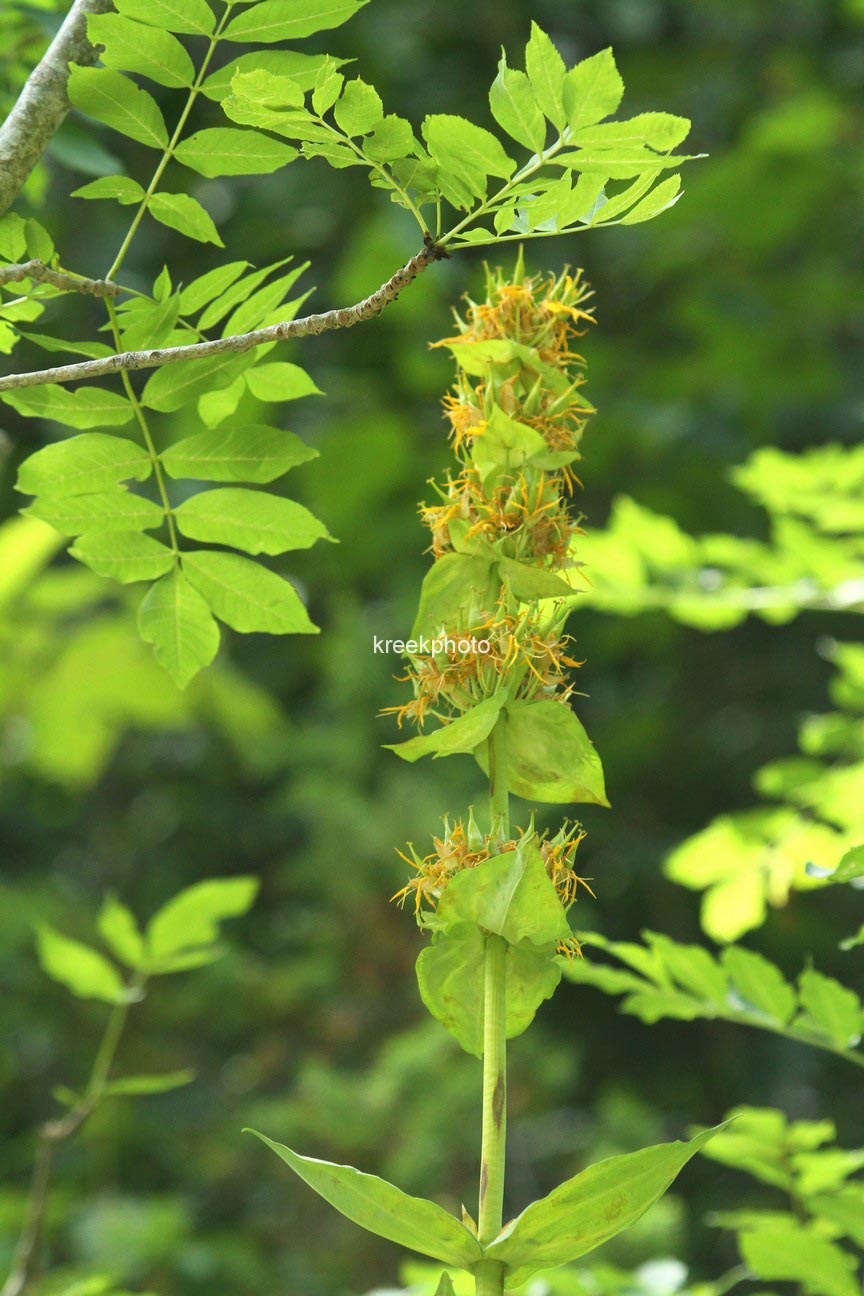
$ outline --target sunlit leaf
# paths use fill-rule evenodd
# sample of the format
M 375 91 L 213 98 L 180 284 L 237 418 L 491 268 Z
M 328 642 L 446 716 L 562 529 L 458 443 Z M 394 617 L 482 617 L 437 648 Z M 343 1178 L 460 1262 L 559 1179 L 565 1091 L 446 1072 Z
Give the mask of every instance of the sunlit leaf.
M 189 580 L 202 596 L 217 617 L 236 630 L 243 633 L 259 631 L 275 634 L 302 633 L 318 633 L 318 628 L 310 620 L 303 602 L 291 583 L 249 559 L 235 554 L 203 550 L 183 555 L 183 569 Z
M 38 931 L 37 947 L 41 966 L 46 973 L 79 997 L 96 999 L 113 1004 L 121 1003 L 126 997 L 123 981 L 115 967 L 99 952 L 46 926 L 41 926 Z
M 218 650 L 220 638 L 218 626 L 206 602 L 176 568 L 154 584 L 145 596 L 139 611 L 138 626 L 141 637 L 153 645 L 156 657 L 182 689 L 200 669 L 212 662 Z
M 75 107 L 123 134 L 141 143 L 155 148 L 164 149 L 168 143 L 167 129 L 159 107 L 151 95 L 136 85 L 132 79 L 110 68 L 81 67 L 73 63 L 70 67 L 68 86 L 69 98 Z

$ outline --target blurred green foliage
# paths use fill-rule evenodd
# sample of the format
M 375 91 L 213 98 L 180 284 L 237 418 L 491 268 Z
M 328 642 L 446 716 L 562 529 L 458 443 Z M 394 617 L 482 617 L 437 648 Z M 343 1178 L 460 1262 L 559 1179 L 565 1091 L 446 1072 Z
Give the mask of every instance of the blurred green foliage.
M 371 654 L 372 637 L 406 634 L 426 560 L 414 503 L 448 458 L 438 408 L 450 367 L 427 343 L 449 329 L 448 307 L 479 282 L 479 253 L 433 267 L 379 322 L 286 349 L 327 394 L 290 420 L 322 456 L 292 473 L 298 494 L 342 543 L 302 555 L 292 573 L 312 590 L 316 641 L 233 640 L 218 669 L 182 697 L 135 652 L 129 605 L 65 562 L 41 572 L 52 545 L 16 581 L 0 570 L 0 828 L 3 834 L 0 1035 L 3 1171 L 0 1193 L 0 1272 L 12 1252 L 36 1125 L 53 1111 L 51 1089 L 83 1082 L 105 1010 L 45 984 L 32 944 L 37 921 L 86 940 L 106 889 L 146 917 L 183 886 L 209 876 L 260 875 L 261 900 L 231 931 L 227 956 L 146 1000 L 123 1061 L 124 1074 L 196 1069 L 195 1084 L 102 1109 L 60 1164 L 49 1220 L 49 1251 L 65 1282 L 83 1274 L 165 1296 L 285 1290 L 333 1296 L 399 1283 L 399 1257 L 300 1192 L 239 1129 L 248 1123 L 333 1160 L 348 1159 L 456 1210 L 475 1196 L 478 1065 L 422 1014 L 412 974 L 418 939 L 412 923 L 386 903 L 404 873 L 393 844 L 425 841 L 445 810 L 479 797 L 483 779 L 439 761 L 418 772 L 379 749 L 396 731 L 375 712 L 398 699 L 398 662 Z M 581 472 L 588 531 L 605 527 L 617 496 L 631 498 L 630 531 L 667 515 L 685 537 L 724 534 L 783 567 L 783 580 L 815 579 L 825 506 L 812 465 L 804 487 L 770 470 L 769 513 L 789 512 L 806 530 L 769 535 L 765 512 L 732 483 L 732 473 L 770 445 L 789 453 L 858 443 L 864 399 L 860 374 L 864 8 L 855 0 L 705 0 L 587 0 L 584 4 L 375 0 L 330 43 L 404 115 L 456 111 L 486 122 L 485 94 L 500 43 L 523 43 L 534 17 L 573 60 L 614 43 L 634 111 L 664 107 L 694 119 L 694 146 L 712 157 L 687 175 L 684 199 L 655 225 L 599 232 L 529 250 L 529 270 L 582 264 L 595 289 L 599 324 L 584 341 L 595 419 Z M 783 625 L 749 617 L 711 636 L 656 609 L 625 617 L 590 603 L 570 622 L 584 666 L 582 714 L 603 755 L 613 811 L 589 807 L 580 858 L 598 901 L 579 900 L 578 926 L 633 941 L 645 925 L 685 942 L 701 941 L 698 900 L 661 873 L 670 851 L 719 816 L 753 809 L 753 771 L 794 755 L 799 728 L 850 702 L 829 692 L 857 634 L 854 615 L 814 598 Z M 574 984 L 541 1012 L 534 1032 L 512 1048 L 509 1213 L 592 1159 L 680 1135 L 688 1119 L 712 1123 L 733 1104 L 779 1107 L 796 1121 L 834 1119 L 841 1147 L 855 1144 L 863 1108 L 858 1074 L 824 1052 L 722 1021 L 665 1021 L 651 1028 L 615 1013 L 612 1000 Z M 249 248 L 261 264 L 291 254 L 313 261 L 316 307 L 357 299 L 392 272 L 415 236 L 357 175 L 315 162 L 264 178 L 199 184 L 230 245 Z M 752 1177 L 696 1161 L 682 1186 L 600 1256 L 606 1268 L 553 1288 L 583 1296 L 634 1289 L 661 1296 L 713 1279 L 740 1263 L 734 1235 L 705 1225 L 707 1209 L 775 1210 Z M 105 138 L 71 116 L 28 192 L 40 220 L 70 248 L 69 263 L 99 273 L 103 257 L 68 192 L 117 166 Z M 772 912 L 752 942 L 791 979 L 811 957 L 824 975 L 855 981 L 839 943 L 857 924 L 852 887 L 820 887 Z M 44 41 L 50 10 L 7 6 L 11 85 Z M 129 268 L 145 288 L 182 246 L 168 228 L 149 228 Z M 3 512 L 14 513 L 14 466 L 31 445 L 8 409 Z M 750 549 L 729 565 L 738 588 L 766 580 Z M 693 573 L 726 565 L 696 548 L 677 564 Z M 207 253 L 187 247 L 187 280 L 207 268 Z M 101 230 L 116 245 L 125 217 L 108 213 Z M 849 543 L 861 520 L 845 515 L 841 542 Z

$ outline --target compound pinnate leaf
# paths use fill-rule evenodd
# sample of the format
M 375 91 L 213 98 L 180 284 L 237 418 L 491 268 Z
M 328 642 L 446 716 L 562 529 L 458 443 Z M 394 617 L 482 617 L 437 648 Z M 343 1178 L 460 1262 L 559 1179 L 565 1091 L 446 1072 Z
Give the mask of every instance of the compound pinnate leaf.
M 623 225 L 638 223 L 651 219 L 667 210 L 677 202 L 681 195 L 681 176 L 677 174 L 660 182 L 640 201 L 635 204 L 620 220 Z
M 563 97 L 564 92 L 565 64 L 559 52 L 549 37 L 536 23 L 532 22 L 530 39 L 526 47 L 526 71 L 540 109 L 559 130 L 563 128 L 566 122 Z
M 71 196 L 87 199 L 114 199 L 122 205 L 132 205 L 140 201 L 145 195 L 145 190 L 138 182 L 127 176 L 118 175 L 101 177 L 86 184 L 72 192 Z
M 608 806 L 600 758 L 580 722 L 568 705 L 552 700 L 510 702 L 506 709 L 508 760 L 508 781 L 511 792 L 527 799 L 548 802 L 582 802 Z M 488 757 L 484 746 L 479 746 L 474 753 L 483 771 L 488 772 Z
M 440 114 L 427 116 L 422 125 L 422 132 L 432 157 L 470 195 L 481 197 L 485 196 L 488 174 L 507 179 L 517 166 L 507 155 L 498 139 L 488 131 L 458 116 Z
M 147 205 L 151 215 L 161 223 L 199 242 L 211 242 L 221 248 L 224 244 L 209 213 L 197 200 L 183 193 L 162 193 L 154 194 Z
M 51 977 L 62 984 L 78 997 L 95 999 L 114 1004 L 124 1001 L 126 994 L 122 979 L 114 966 L 101 954 L 89 946 L 65 936 L 48 926 L 41 926 L 38 932 L 37 948 L 42 969 Z
M 223 33 L 223 39 L 246 42 L 272 43 L 293 40 L 341 25 L 361 9 L 368 0 L 322 0 L 311 7 L 307 0 L 262 0 L 232 19 Z
M 563 105 L 569 127 L 574 132 L 603 120 L 617 109 L 623 96 L 624 86 L 611 49 L 607 48 L 580 62 L 565 74 L 563 92 Z
M 504 701 L 504 694 L 487 699 L 470 709 L 447 725 L 430 733 L 419 735 L 398 744 L 384 744 L 388 749 L 393 751 L 403 759 L 412 763 L 424 755 L 431 754 L 435 757 L 472 752 L 489 737 L 499 718 Z
M 175 152 L 176 159 L 191 169 L 208 178 L 233 175 L 269 174 L 290 162 L 299 155 L 296 149 L 259 131 L 230 127 L 204 128 L 181 142 Z
M 215 27 L 215 15 L 205 0 L 117 0 L 116 6 L 121 14 L 153 26 L 182 34 L 197 35 L 209 35 Z
M 407 1248 L 448 1264 L 469 1267 L 482 1258 L 482 1250 L 476 1238 L 462 1223 L 435 1203 L 410 1196 L 386 1181 L 347 1166 L 305 1157 L 253 1130 L 249 1130 L 276 1153 L 294 1172 L 344 1216 L 369 1231 Z
M 124 583 L 132 583 L 143 580 L 151 580 L 170 572 L 175 562 L 174 552 L 159 541 L 138 531 L 96 530 L 81 534 L 69 551 L 71 555 L 100 575 Z
M 268 402 L 281 402 L 295 399 L 314 394 L 321 394 L 320 390 L 308 374 L 298 365 L 283 361 L 275 361 L 257 365 L 247 373 L 247 384 L 250 391 L 257 399 Z
M 187 500 L 175 510 L 175 518 L 181 533 L 191 539 L 229 545 L 253 554 L 275 555 L 289 550 L 307 548 L 322 538 L 332 539 L 324 525 L 308 510 L 294 501 L 264 492 L 237 487 L 226 487 L 201 492 Z
M 90 494 L 55 497 L 48 495 L 40 496 L 24 513 L 46 522 L 64 535 L 78 535 L 91 530 L 100 532 L 142 530 L 158 527 L 164 522 L 164 512 L 159 506 L 149 500 L 121 489 Z
M 531 1204 L 486 1248 L 486 1257 L 508 1264 L 507 1286 L 518 1286 L 539 1269 L 561 1265 L 583 1256 L 637 1221 L 666 1191 L 682 1168 L 722 1126 L 702 1132 L 690 1141 L 661 1144 L 599 1162 L 562 1184 L 548 1196 Z
M 231 93 L 231 84 L 235 74 L 261 70 L 291 78 L 303 92 L 313 88 L 323 67 L 327 62 L 334 69 L 343 65 L 347 60 L 326 55 L 314 55 L 288 50 L 263 50 L 241 55 L 208 76 L 202 87 L 202 92 L 209 98 L 220 101 Z
M 248 425 L 235 428 L 214 428 L 185 438 L 164 452 L 161 458 L 164 468 L 174 478 L 190 478 L 208 481 L 245 481 L 264 484 L 275 480 L 293 467 L 316 458 L 319 452 L 306 445 L 296 434 L 263 425 Z
M 102 46 L 101 60 L 108 67 L 142 74 L 161 85 L 171 88 L 190 87 L 194 79 L 195 71 L 191 59 L 182 44 L 165 29 L 146 25 L 114 13 L 89 14 L 87 24 L 88 37 L 92 44 Z
M 255 900 L 259 887 L 258 879 L 250 876 L 235 876 L 226 878 L 208 879 L 186 888 L 170 899 L 154 916 L 147 927 L 146 938 L 148 963 L 158 970 L 164 960 L 173 959 L 186 951 L 210 947 L 219 938 L 221 922 L 241 916 L 248 912 Z
M 310 620 L 304 604 L 290 582 L 241 555 L 203 550 L 183 554 L 183 567 L 188 578 L 215 614 L 230 627 L 242 633 L 261 631 L 274 634 L 293 633 L 318 633 L 319 629 Z
M 47 385 L 3 394 L 3 400 L 23 415 L 53 420 L 66 426 L 84 428 L 121 426 L 131 421 L 134 415 L 133 405 L 124 397 L 101 388 L 84 387 L 71 391 L 64 387 Z
M 147 146 L 163 149 L 168 145 L 167 129 L 159 106 L 150 94 L 138 87 L 132 79 L 110 68 L 83 67 L 72 63 L 69 70 L 68 96 L 75 107 L 123 134 Z
M 495 119 L 506 132 L 521 144 L 535 153 L 541 153 L 545 144 L 547 128 L 545 118 L 538 105 L 531 82 L 526 74 L 508 67 L 506 57 L 502 55 L 497 75 L 489 93 L 490 108 Z
M 137 969 L 142 966 L 144 955 L 144 940 L 134 915 L 117 897 L 109 894 L 104 899 L 98 918 L 98 931 L 113 954 L 129 967 Z
M 153 645 L 156 658 L 181 688 L 186 686 L 196 673 L 212 661 L 218 650 L 220 638 L 218 625 L 204 599 L 189 583 L 180 571 L 176 569 L 153 584 L 139 608 L 138 626 L 141 637 Z
M 100 433 L 85 433 L 47 446 L 24 460 L 19 470 L 16 489 L 26 494 L 37 495 L 44 494 L 54 497 L 77 495 L 108 490 L 127 479 L 146 480 L 152 469 L 150 458 L 142 447 L 127 439 Z
M 163 412 L 173 412 L 198 399 L 201 395 L 229 385 L 254 359 L 248 355 L 234 355 L 230 353 L 197 360 L 182 361 L 156 370 L 147 381 L 141 396 L 142 401 L 147 407 Z

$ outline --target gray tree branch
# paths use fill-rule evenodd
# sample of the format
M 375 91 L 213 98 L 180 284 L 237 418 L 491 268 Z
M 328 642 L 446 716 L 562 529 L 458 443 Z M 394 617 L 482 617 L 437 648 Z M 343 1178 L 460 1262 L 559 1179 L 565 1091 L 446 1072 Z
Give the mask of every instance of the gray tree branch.
M 87 39 L 86 20 L 88 14 L 105 12 L 111 8 L 111 0 L 74 0 L 72 7 L 45 54 L 26 82 L 13 108 L 0 128 L 0 215 L 6 212 L 16 198 L 71 107 L 67 94 L 69 63 L 92 64 L 97 59 L 96 51 Z
M 150 350 L 124 352 L 102 358 L 55 367 L 49 369 L 0 377 L 0 392 L 27 387 L 95 379 L 119 372 L 152 369 L 190 359 L 201 359 L 228 353 L 242 353 L 264 343 L 321 334 L 326 331 L 350 327 L 377 315 L 432 262 L 448 255 L 429 238 L 423 248 L 372 294 L 354 305 L 275 324 L 246 333 L 203 342 Z
M 48 283 L 64 291 L 75 291 L 83 294 L 104 297 L 114 297 L 123 290 L 121 285 L 108 280 L 87 278 L 50 268 L 37 258 L 24 263 L 0 266 L 0 285 L 12 282 L 20 282 L 28 279 L 38 282 Z

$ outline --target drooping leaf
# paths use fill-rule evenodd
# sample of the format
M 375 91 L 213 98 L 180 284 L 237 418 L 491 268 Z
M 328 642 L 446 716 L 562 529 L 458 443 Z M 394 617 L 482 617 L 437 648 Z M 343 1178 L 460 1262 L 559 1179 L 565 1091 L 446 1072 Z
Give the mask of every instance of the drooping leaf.
M 174 957 L 187 950 L 210 946 L 219 938 L 221 922 L 247 914 L 259 891 L 259 880 L 248 875 L 204 880 L 186 888 L 170 899 L 153 917 L 147 927 L 146 935 L 148 963 L 158 968 L 164 960 Z
M 19 470 L 16 489 L 25 494 L 38 495 L 43 493 L 52 497 L 69 496 L 109 490 L 122 481 L 133 479 L 142 481 L 148 477 L 152 469 L 150 458 L 142 447 L 127 439 L 100 433 L 84 433 L 42 448 L 24 461 Z
M 91 531 L 79 536 L 69 551 L 71 555 L 100 575 L 125 583 L 155 579 L 170 571 L 176 562 L 173 551 L 159 541 L 138 531 L 109 530 L 105 531 Z
M 187 194 L 159 192 L 153 195 L 148 204 L 148 209 L 153 217 L 161 223 L 199 242 L 209 242 L 221 247 L 225 246 L 210 215 L 198 201 Z
M 216 127 L 201 129 L 180 142 L 174 154 L 177 160 L 205 177 L 237 175 L 268 174 L 287 164 L 299 155 L 296 149 L 259 131 L 232 127 Z
M 226 487 L 201 492 L 188 499 L 175 510 L 176 522 L 182 534 L 192 539 L 233 546 L 252 554 L 275 555 L 289 550 L 307 548 L 322 538 L 332 539 L 326 527 L 308 510 L 294 501 L 265 492 L 233 487 Z
M 282 402 L 299 398 L 313 394 L 321 394 L 320 390 L 308 374 L 300 366 L 284 361 L 274 361 L 257 365 L 247 373 L 246 379 L 249 390 L 257 399 L 268 402 Z
M 251 356 L 228 353 L 202 359 L 185 360 L 157 369 L 148 380 L 142 392 L 141 400 L 145 406 L 163 412 L 177 411 L 207 392 L 229 385 L 253 361 Z
M 89 946 L 65 936 L 48 926 L 41 926 L 38 931 L 37 946 L 41 966 L 46 973 L 79 997 L 96 999 L 113 1004 L 122 1003 L 126 994 L 122 979 L 114 966 L 101 954 Z
M 98 922 L 98 931 L 113 954 L 130 968 L 137 969 L 142 965 L 144 952 L 144 941 L 133 913 L 115 896 L 110 894 L 105 897 L 99 913 Z
M 596 751 L 578 719 L 568 705 L 550 700 L 509 702 L 504 715 L 507 734 L 508 768 L 507 775 L 510 791 L 529 800 L 556 802 L 587 802 L 607 806 L 602 766 Z M 479 746 L 474 754 L 484 772 L 489 771 L 486 747 Z
M 567 1263 L 585 1254 L 633 1224 L 662 1196 L 684 1166 L 718 1130 L 709 1128 L 690 1141 L 661 1144 L 598 1162 L 555 1189 L 550 1195 L 529 1205 L 486 1249 L 486 1256 L 508 1264 L 507 1286 L 518 1286 L 538 1270 Z
M 2 393 L 2 399 L 24 416 L 49 419 L 70 427 L 85 428 L 123 426 L 134 418 L 134 411 L 129 401 L 121 395 L 100 388 L 84 387 L 73 390 L 60 386 L 45 385 Z
M 233 428 L 217 428 L 194 434 L 178 442 L 161 455 L 164 468 L 174 478 L 190 478 L 207 481 L 244 481 L 264 484 L 275 480 L 293 467 L 317 458 L 318 453 L 293 433 L 261 425 L 247 425 Z
M 311 7 L 307 0 L 261 0 L 236 16 L 230 21 L 223 34 L 224 39 L 236 41 L 265 43 L 288 42 L 328 29 L 340 26 L 362 8 L 368 0 L 323 0 Z
M 90 494 L 53 497 L 49 495 L 40 496 L 28 509 L 22 511 L 48 523 L 63 534 L 78 535 L 91 530 L 98 532 L 144 530 L 160 526 L 164 521 L 164 512 L 159 506 L 149 500 L 121 489 Z
M 212 661 L 218 650 L 220 638 L 218 626 L 206 602 L 176 568 L 154 584 L 145 596 L 139 611 L 138 626 L 141 637 L 153 645 L 156 658 L 182 689 L 196 673 Z
M 435 757 L 472 752 L 489 737 L 499 718 L 504 701 L 504 694 L 487 699 L 470 709 L 447 725 L 432 732 L 419 735 L 398 744 L 384 744 L 388 749 L 393 751 L 403 759 L 412 763 L 424 755 L 431 754 Z
M 101 60 L 107 67 L 141 74 L 161 85 L 171 88 L 191 87 L 196 72 L 190 57 L 181 43 L 164 28 L 145 25 L 115 13 L 98 13 L 88 15 L 87 25 L 88 37 L 93 45 L 102 46 Z
M 211 35 L 215 25 L 215 15 L 205 0 L 117 0 L 116 7 L 122 15 L 173 32 L 192 35 Z
M 489 100 L 492 113 L 499 125 L 512 137 L 525 147 L 539 154 L 545 146 L 547 128 L 545 118 L 539 107 L 531 82 L 526 74 L 507 66 L 506 57 L 503 53 L 498 66 L 498 73 L 490 89 Z
M 183 567 L 188 579 L 203 597 L 216 616 L 234 629 L 242 633 L 260 631 L 274 634 L 297 633 L 318 633 L 318 629 L 309 618 L 302 600 L 290 582 L 240 555 L 204 550 L 183 555 Z
M 136 85 L 132 79 L 113 69 L 85 67 L 71 63 L 68 84 L 68 97 L 75 107 L 123 134 L 149 147 L 164 149 L 168 143 L 167 129 L 159 106 L 150 94 Z
M 469 1267 L 482 1257 L 480 1245 L 476 1238 L 461 1222 L 433 1202 L 409 1196 L 388 1182 L 350 1167 L 305 1157 L 253 1130 L 249 1130 L 279 1156 L 303 1180 L 342 1214 L 365 1229 L 400 1245 L 448 1264 Z

